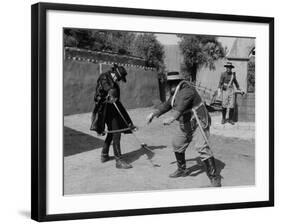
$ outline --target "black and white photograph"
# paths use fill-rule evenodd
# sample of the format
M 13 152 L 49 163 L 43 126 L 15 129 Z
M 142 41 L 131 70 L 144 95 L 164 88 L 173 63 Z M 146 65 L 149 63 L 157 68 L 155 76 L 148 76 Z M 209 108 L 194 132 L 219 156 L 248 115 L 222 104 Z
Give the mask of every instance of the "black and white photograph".
M 32 152 L 32 218 L 38 221 L 47 221 L 187 212 L 273 206 L 274 202 L 274 141 L 273 56 L 273 18 L 142 9 L 46 3 L 39 3 L 32 6 L 32 118 Z
M 73 27 L 63 27 L 63 37 L 63 195 L 100 194 L 122 192 L 165 191 L 181 189 L 193 190 L 201 188 L 255 186 L 255 73 L 256 37 L 211 35 L 180 33 L 136 32 L 121 30 L 88 29 Z
M 1 13 L 1 116 L 1 223 L 37 223 L 41 222 L 94 224 L 139 224 L 150 223 L 211 224 L 278 223 L 281 210 L 279 192 L 281 188 L 280 162 L 281 104 L 280 48 L 281 32 L 280 26 L 281 16 L 277 1 L 251 1 L 239 0 L 228 2 L 221 0 L 203 1 L 99 0 L 26 1 L 15 0 L 4 2 Z

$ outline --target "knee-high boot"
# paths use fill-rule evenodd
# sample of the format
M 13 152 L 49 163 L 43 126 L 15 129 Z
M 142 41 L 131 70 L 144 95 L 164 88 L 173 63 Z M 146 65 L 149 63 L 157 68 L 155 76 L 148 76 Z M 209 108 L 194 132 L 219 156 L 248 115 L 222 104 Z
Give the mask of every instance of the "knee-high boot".
M 104 143 L 101 154 L 101 161 L 102 163 L 106 162 L 110 160 L 110 158 L 108 154 L 109 154 L 109 150 L 112 139 L 112 134 L 108 134 L 104 142 Z
M 206 169 L 207 175 L 209 178 L 211 182 L 211 186 L 214 187 L 221 187 L 221 179 L 219 175 L 217 173 L 215 161 L 214 157 L 213 156 L 209 158 L 205 160 L 204 159 L 205 166 L 206 164 Z
M 228 122 L 233 125 L 235 124 L 234 121 L 234 108 L 230 108 L 229 111 L 229 118 Z
M 177 163 L 177 170 L 171 174 L 170 173 L 169 177 L 174 178 L 185 176 L 187 175 L 186 170 L 186 166 L 185 155 L 184 151 L 183 153 L 175 152 L 175 155 Z
M 114 154 L 116 162 L 116 168 L 123 169 L 127 169 L 132 168 L 132 165 L 127 163 L 123 160 L 122 161 L 121 155 L 121 151 L 120 142 L 113 142 L 113 146 Z
M 224 108 L 223 106 L 222 111 L 222 119 L 221 123 L 224 124 L 226 123 L 226 116 L 227 108 Z

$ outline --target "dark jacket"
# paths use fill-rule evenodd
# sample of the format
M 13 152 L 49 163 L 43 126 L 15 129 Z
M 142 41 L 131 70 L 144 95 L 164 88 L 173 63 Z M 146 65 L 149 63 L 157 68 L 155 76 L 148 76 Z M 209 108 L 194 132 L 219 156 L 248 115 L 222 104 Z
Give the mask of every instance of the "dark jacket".
M 218 87 L 219 88 L 223 90 L 227 90 L 226 89 L 228 85 L 232 87 L 233 85 L 234 83 L 236 87 L 238 89 L 239 89 L 239 85 L 237 80 L 236 77 L 236 73 L 234 72 L 229 73 L 225 72 L 224 71 L 221 75 Z M 230 84 L 231 78 L 232 79 L 232 81 Z M 233 76 L 233 80 L 232 78 L 232 74 Z
M 178 118 L 177 119 L 179 122 L 181 127 L 185 127 L 185 129 L 195 128 L 196 124 L 194 124 L 194 119 L 192 109 L 200 105 L 202 105 L 197 109 L 197 113 L 200 120 L 201 120 L 202 124 L 205 128 L 210 125 L 211 121 L 211 119 L 207 110 L 204 104 L 205 103 L 201 104 L 202 100 L 196 89 L 194 87 L 187 84 L 183 83 L 180 90 L 179 91 L 176 96 L 175 99 L 173 107 L 172 107 L 171 103 L 172 99 L 172 96 L 164 103 L 158 106 L 155 115 L 158 117 L 172 109 L 178 114 Z
M 92 114 L 92 121 L 91 125 L 90 130 L 96 131 L 98 134 L 102 134 L 105 129 L 105 124 L 109 124 L 108 129 L 109 131 L 114 130 L 128 128 L 128 126 L 132 125 L 132 121 L 126 110 L 120 101 L 120 88 L 118 84 L 112 78 L 110 71 L 109 71 L 100 75 L 97 81 L 96 90 L 94 98 L 94 108 Z M 109 102 L 111 98 L 116 98 L 115 104 Z M 116 124 L 112 126 L 109 122 L 114 122 L 117 121 L 117 126 Z M 131 133 L 131 131 L 126 131 L 123 133 Z M 120 112 L 122 115 L 121 117 Z

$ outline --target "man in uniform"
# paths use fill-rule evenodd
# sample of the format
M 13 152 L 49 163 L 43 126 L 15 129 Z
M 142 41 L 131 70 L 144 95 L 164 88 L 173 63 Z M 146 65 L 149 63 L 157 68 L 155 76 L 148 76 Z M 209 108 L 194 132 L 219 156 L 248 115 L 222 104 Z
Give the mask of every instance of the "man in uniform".
M 226 71 L 222 73 L 220 79 L 218 87 L 218 95 L 222 94 L 222 119 L 221 123 L 224 124 L 228 122 L 233 125 L 234 125 L 234 111 L 235 91 L 233 83 L 234 84 L 238 91 L 239 90 L 239 86 L 238 81 L 237 81 L 235 72 L 232 72 L 232 68 L 234 68 L 234 67 L 231 62 L 227 62 L 224 66 L 226 69 Z M 228 110 L 228 119 L 226 119 L 226 116 Z
M 147 117 L 148 123 L 150 123 L 155 117 L 157 118 L 168 111 L 172 110 L 170 117 L 166 118 L 163 122 L 164 125 L 168 125 L 177 120 L 179 121 L 179 127 L 177 128 L 172 140 L 173 149 L 177 163 L 177 170 L 173 173 L 169 175 L 171 178 L 175 178 L 189 175 L 191 173 L 186 168 L 185 151 L 190 147 L 192 140 L 195 144 L 195 148 L 206 167 L 207 174 L 213 187 L 221 187 L 221 182 L 220 177 L 217 173 L 215 161 L 214 157 L 209 145 L 208 140 L 210 133 L 209 133 L 211 121 L 209 114 L 197 91 L 189 82 L 185 81 L 178 75 L 175 75 L 178 77 L 168 77 L 168 82 L 170 82 L 170 88 L 171 96 L 166 102 L 157 107 L 157 109 Z
M 131 133 L 135 126 L 133 124 L 132 120 L 123 106 L 120 101 L 120 88 L 117 82 L 121 81 L 126 82 L 126 77 L 127 73 L 124 67 L 114 64 L 112 70 L 106 72 L 101 74 L 98 79 L 96 89 L 94 100 L 95 106 L 92 115 L 92 122 L 90 130 L 96 131 L 99 135 L 105 135 L 105 123 L 107 126 L 107 135 L 102 149 L 101 156 L 101 161 L 102 163 L 106 162 L 110 160 L 109 155 L 109 149 L 112 141 L 113 143 L 113 149 L 114 155 L 116 162 L 116 168 L 127 169 L 132 167 L 131 165 L 122 160 L 120 143 L 121 137 L 121 133 Z

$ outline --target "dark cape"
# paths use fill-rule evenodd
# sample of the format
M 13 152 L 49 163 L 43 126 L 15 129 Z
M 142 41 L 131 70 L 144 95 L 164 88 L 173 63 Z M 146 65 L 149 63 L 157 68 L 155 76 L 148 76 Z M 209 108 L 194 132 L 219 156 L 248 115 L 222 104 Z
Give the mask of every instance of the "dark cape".
M 128 128 L 133 125 L 133 123 L 129 115 L 124 107 L 120 101 L 120 87 L 112 78 L 110 71 L 109 71 L 100 75 L 97 81 L 96 91 L 94 98 L 94 108 L 92 114 L 91 125 L 90 130 L 95 131 L 99 134 L 104 134 L 105 128 L 105 124 L 110 123 L 114 118 L 117 122 L 117 125 L 112 126 L 107 124 L 108 131 L 120 130 Z M 108 97 L 113 97 L 117 99 L 115 104 L 108 102 Z M 121 131 L 124 133 L 132 133 L 131 129 L 126 131 Z

